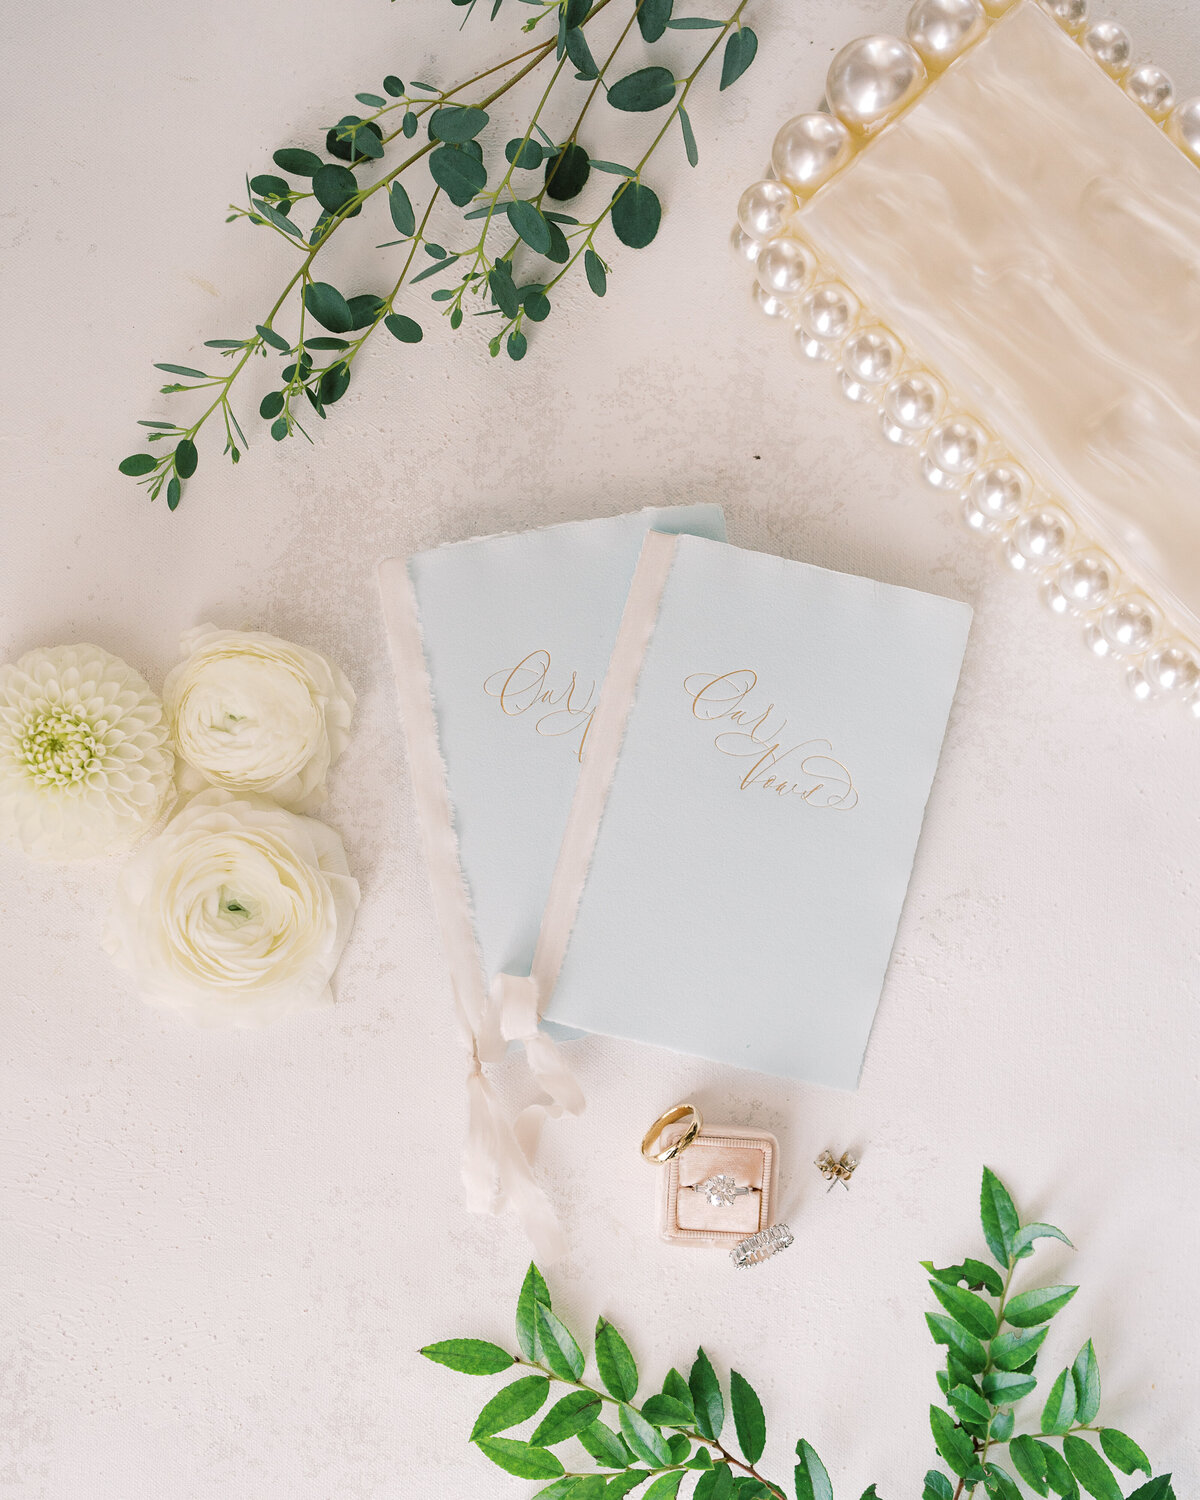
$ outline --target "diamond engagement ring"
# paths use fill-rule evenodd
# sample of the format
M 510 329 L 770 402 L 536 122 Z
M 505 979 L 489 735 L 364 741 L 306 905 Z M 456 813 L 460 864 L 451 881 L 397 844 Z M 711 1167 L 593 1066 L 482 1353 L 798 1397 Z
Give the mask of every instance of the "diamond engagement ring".
M 747 1195 L 760 1191 L 755 1188 L 737 1185 L 734 1177 L 727 1174 L 717 1174 L 706 1179 L 700 1183 L 691 1185 L 691 1190 L 704 1196 L 710 1205 L 718 1208 L 731 1206 L 738 1196 Z

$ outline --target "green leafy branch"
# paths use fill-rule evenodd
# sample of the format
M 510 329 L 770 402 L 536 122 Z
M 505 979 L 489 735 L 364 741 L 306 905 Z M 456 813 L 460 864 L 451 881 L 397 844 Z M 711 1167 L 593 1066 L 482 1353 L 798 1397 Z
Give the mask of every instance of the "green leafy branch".
M 700 1348 L 686 1378 L 672 1367 L 660 1391 L 635 1404 L 641 1377 L 623 1335 L 602 1316 L 597 1323 L 593 1350 L 600 1384 L 583 1380 L 587 1361 L 576 1338 L 553 1309 L 548 1285 L 532 1264 L 519 1293 L 516 1315 L 517 1355 L 484 1339 L 450 1339 L 420 1350 L 426 1358 L 461 1373 L 483 1376 L 522 1372 L 487 1401 L 472 1428 L 471 1440 L 490 1461 L 512 1475 L 544 1484 L 531 1500 L 620 1500 L 644 1485 L 640 1500 L 676 1500 L 690 1482 L 692 1500 L 816 1500 L 833 1500 L 833 1482 L 808 1440 L 797 1443 L 792 1490 L 758 1471 L 767 1442 L 762 1402 L 744 1376 L 731 1370 L 727 1397 L 708 1354 Z M 1014 1274 L 1041 1238 L 1070 1243 L 1059 1228 L 1040 1222 L 1022 1224 L 1008 1191 L 986 1168 L 980 1195 L 984 1238 L 995 1264 L 973 1258 L 939 1269 L 923 1261 L 942 1312 L 926 1314 L 931 1335 L 948 1352 L 937 1380 L 945 1403 L 929 1409 L 933 1442 L 949 1473 L 933 1468 L 925 1476 L 921 1500 L 955 1500 L 980 1485 L 990 1500 L 1020 1500 L 1029 1493 L 1079 1500 L 1082 1491 L 1096 1500 L 1176 1500 L 1169 1475 L 1154 1476 L 1144 1451 L 1122 1431 L 1098 1424 L 1101 1392 L 1098 1362 L 1090 1339 L 1051 1385 L 1035 1431 L 1014 1436 L 1014 1407 L 1038 1385 L 1033 1371 L 1051 1320 L 1078 1290 L 1061 1284 L 1014 1291 Z M 1126 1497 L 1116 1473 L 1147 1478 Z M 732 1415 L 737 1452 L 723 1442 L 727 1411 Z M 512 1436 L 513 1429 L 539 1418 L 525 1437 Z M 573 1441 L 580 1456 L 552 1451 Z M 554 1387 L 568 1388 L 544 1413 Z M 873 1483 L 860 1500 L 881 1500 Z M 1012 1473 L 996 1461 L 1005 1448 Z
M 528 349 L 528 326 L 544 321 L 553 311 L 549 293 L 580 265 L 593 294 L 604 297 L 610 268 L 595 239 L 607 223 L 620 243 L 639 250 L 654 241 L 662 219 L 661 199 L 642 174 L 677 120 L 689 164 L 698 162 L 698 148 L 685 102 L 722 44 L 721 90 L 733 85 L 755 59 L 758 37 L 741 19 L 749 0 L 740 0 L 726 17 L 674 16 L 674 0 L 522 0 L 536 12 L 520 26 L 525 34 L 550 21 L 555 33 L 447 89 L 387 75 L 381 91 L 355 95 L 366 115 L 346 114 L 325 133 L 324 153 L 289 145 L 273 152 L 275 171 L 246 178 L 246 204 L 231 204 L 228 222 L 242 221 L 284 240 L 300 259 L 265 316 L 249 335 L 205 341 L 231 368 L 213 375 L 190 365 L 161 363 L 154 367 L 176 378 L 159 389 L 166 397 L 203 393 L 192 421 L 142 420 L 148 448 L 123 459 L 119 467 L 175 510 L 199 462 L 198 436 L 211 420 L 223 428 L 224 452 L 235 465 L 248 445 L 230 397 L 254 359 L 281 358 L 279 382 L 260 402 L 259 415 L 277 442 L 299 433 L 312 441 L 300 417 L 323 419 L 350 386 L 355 359 L 380 326 L 408 346 L 423 341 L 419 319 L 396 309 L 397 299 L 426 280 L 457 270 L 457 283 L 430 289 L 429 298 L 457 331 L 468 315 L 502 320 L 488 339 L 489 353 L 520 360 Z M 331 240 L 380 193 L 395 235 L 376 248 L 400 248 L 400 267 L 390 291 L 346 294 L 314 269 Z M 633 167 L 590 154 L 580 135 L 595 126 L 589 114 L 599 100 L 625 114 L 671 109 Z M 540 68 L 550 75 L 522 132 L 503 145 L 505 168 L 496 180 L 483 145 L 491 105 Z M 609 82 L 609 71 L 635 24 L 650 47 L 699 31 L 716 32 L 697 63 L 681 75 L 657 62 Z M 540 123 L 553 98 L 573 82 L 587 86 L 584 101 L 568 134 L 556 143 Z M 463 248 L 451 249 L 428 235 L 431 211 L 449 204 L 474 236 Z M 598 17 L 613 3 L 629 4 L 630 10 L 602 64 L 597 64 L 589 39 Z M 605 173 L 621 179 L 590 218 L 581 219 L 548 205 L 569 203 Z M 359 181 L 358 171 L 384 163 L 393 147 L 412 149 L 373 181 Z M 542 172 L 540 187 L 521 186 L 534 170 Z M 308 229 L 298 219 L 313 206 L 318 213 Z M 507 239 L 497 254 L 488 239 L 499 232 Z M 452 0 L 470 15 L 475 0 Z M 412 175 L 420 162 L 429 179 Z

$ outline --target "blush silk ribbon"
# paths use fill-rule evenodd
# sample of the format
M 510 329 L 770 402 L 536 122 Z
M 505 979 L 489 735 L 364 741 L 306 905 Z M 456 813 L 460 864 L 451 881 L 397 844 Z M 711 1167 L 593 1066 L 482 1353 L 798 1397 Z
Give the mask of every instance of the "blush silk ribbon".
M 514 1209 L 540 1261 L 549 1265 L 566 1254 L 566 1240 L 550 1202 L 534 1176 L 533 1167 L 545 1119 L 583 1112 L 585 1096 L 553 1040 L 538 1027 L 541 1007 L 553 991 L 571 933 L 642 664 L 674 555 L 675 537 L 651 532 L 645 542 L 591 730 L 588 753 L 576 790 L 541 927 L 531 975 L 498 974 L 489 987 L 474 932 L 469 895 L 461 865 L 414 592 L 405 559 L 389 559 L 380 565 L 379 578 L 435 912 L 450 973 L 457 1024 L 467 1051 L 468 1126 L 462 1168 L 467 1208 L 483 1215 Z M 517 1042 L 546 1098 L 527 1107 L 510 1121 L 484 1069 L 500 1061 Z

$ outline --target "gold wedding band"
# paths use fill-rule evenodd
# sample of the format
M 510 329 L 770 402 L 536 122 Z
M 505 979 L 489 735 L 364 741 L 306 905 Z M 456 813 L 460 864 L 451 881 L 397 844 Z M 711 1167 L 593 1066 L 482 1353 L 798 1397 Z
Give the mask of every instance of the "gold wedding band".
M 702 1117 L 698 1109 L 690 1103 L 680 1103 L 662 1114 L 652 1125 L 642 1140 L 641 1152 L 646 1160 L 662 1165 L 672 1160 L 691 1144 L 701 1132 L 703 1125 Z M 684 1120 L 689 1121 L 680 1135 L 669 1145 L 655 1151 L 650 1149 L 667 1128 Z

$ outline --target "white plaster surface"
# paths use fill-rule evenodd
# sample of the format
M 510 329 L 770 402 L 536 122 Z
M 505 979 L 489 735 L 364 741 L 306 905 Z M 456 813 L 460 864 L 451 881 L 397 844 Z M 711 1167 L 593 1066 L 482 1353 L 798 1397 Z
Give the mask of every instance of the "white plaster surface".
M 221 215 L 244 170 L 264 170 L 274 145 L 309 142 L 387 71 L 452 79 L 492 46 L 482 6 L 462 34 L 447 3 L 221 0 L 186 6 L 44 4 L 9 14 L 0 275 L 5 352 L 0 657 L 67 639 L 98 639 L 160 681 L 182 629 L 206 618 L 273 629 L 331 653 L 361 690 L 361 716 L 328 805 L 365 892 L 335 1009 L 258 1034 L 195 1031 L 142 1006 L 96 946 L 113 868 L 46 869 L 0 854 L 0 1496 L 5 1500 L 409 1500 L 516 1500 L 534 1487 L 493 1470 L 464 1440 L 492 1382 L 451 1375 L 416 1358 L 420 1344 L 459 1333 L 507 1340 L 527 1252 L 511 1224 L 467 1218 L 456 1201 L 462 1069 L 421 861 L 371 573 L 377 557 L 472 534 L 685 499 L 722 500 L 735 542 L 969 599 L 977 622 L 860 1091 L 825 1092 L 598 1039 L 575 1050 L 590 1111 L 547 1132 L 544 1174 L 569 1226 L 572 1255 L 550 1274 L 560 1311 L 584 1333 L 601 1311 L 626 1330 L 651 1382 L 703 1344 L 756 1381 L 769 1415 L 766 1472 L 786 1477 L 797 1436 L 820 1448 L 843 1497 L 876 1480 L 886 1500 L 915 1495 L 932 1455 L 926 1407 L 935 1391 L 920 1259 L 978 1252 L 975 1193 L 984 1160 L 1005 1176 L 1028 1213 L 1063 1224 L 1080 1249 L 1042 1248 L 1030 1270 L 1082 1284 L 1045 1346 L 1051 1374 L 1092 1334 L 1103 1366 L 1107 1420 L 1135 1435 L 1189 1496 L 1200 1481 L 1196 1305 L 1199 797 L 1196 729 L 1173 711 L 1137 708 L 1016 576 L 1002 572 L 910 470 L 748 304 L 746 274 L 725 248 L 733 203 L 764 162 L 775 125 L 818 99 L 827 59 L 850 36 L 903 24 L 897 0 L 753 0 L 761 58 L 739 89 L 697 93 L 698 172 L 672 147 L 655 173 L 669 213 L 651 252 L 616 251 L 606 302 L 574 288 L 515 367 L 436 326 L 417 350 L 380 343 L 311 448 L 259 439 L 235 475 L 208 448 L 179 513 L 149 507 L 113 467 L 135 444 L 133 418 L 163 413 L 151 360 L 195 361 L 202 338 L 230 335 L 263 315 L 287 252 Z M 684 1095 L 719 1122 L 768 1126 L 782 1143 L 781 1195 L 799 1242 L 784 1258 L 741 1276 L 720 1255 L 668 1248 L 654 1238 L 654 1174 L 636 1155 L 643 1123 Z M 1124 0 L 1122 16 L 1143 50 L 1197 90 L 1200 56 L 1189 0 Z M 810 1162 L 827 1145 L 862 1155 L 851 1192 L 828 1195 Z M 374 250 L 348 252 L 345 275 L 370 287 Z

